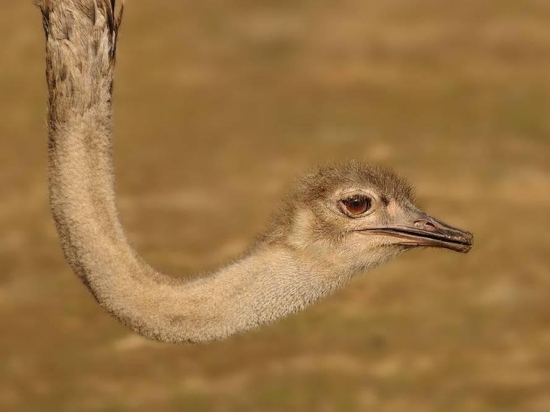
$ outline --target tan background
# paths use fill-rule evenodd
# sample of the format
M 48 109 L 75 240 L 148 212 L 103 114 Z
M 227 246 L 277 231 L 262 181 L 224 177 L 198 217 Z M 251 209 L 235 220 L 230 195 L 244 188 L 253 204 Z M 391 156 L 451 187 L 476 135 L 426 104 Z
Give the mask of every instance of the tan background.
M 550 3 L 546 0 L 332 0 L 129 0 L 120 46 L 116 93 L 116 162 L 120 215 L 133 243 L 149 262 L 168 273 L 190 274 L 217 266 L 242 251 L 272 210 L 295 174 L 319 161 L 365 157 L 391 165 L 414 182 L 422 205 L 435 216 L 475 232 L 477 245 L 468 256 L 433 250 L 417 251 L 356 280 L 345 289 L 303 313 L 257 331 L 207 346 L 169 346 L 143 341 L 105 315 L 63 261 L 47 205 L 43 43 L 39 13 L 26 1 L 1 1 L 0 22 L 0 410 L 5 411 L 265 411 L 550 412 Z

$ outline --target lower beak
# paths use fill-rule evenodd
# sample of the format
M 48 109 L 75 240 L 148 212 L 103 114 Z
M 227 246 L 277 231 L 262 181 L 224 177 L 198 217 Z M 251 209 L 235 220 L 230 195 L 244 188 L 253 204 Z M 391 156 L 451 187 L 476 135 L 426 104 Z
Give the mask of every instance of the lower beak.
M 453 227 L 430 216 L 423 214 L 420 218 L 414 221 L 412 225 L 399 225 L 387 227 L 368 229 L 369 231 L 402 239 L 398 243 L 403 245 L 412 247 L 416 246 L 444 248 L 463 253 L 467 253 L 473 247 L 473 234 Z

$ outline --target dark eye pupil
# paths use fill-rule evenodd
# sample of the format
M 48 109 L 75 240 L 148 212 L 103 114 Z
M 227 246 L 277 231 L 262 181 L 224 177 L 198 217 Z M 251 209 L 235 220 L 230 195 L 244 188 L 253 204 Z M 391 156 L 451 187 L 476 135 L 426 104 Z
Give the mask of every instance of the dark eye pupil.
M 349 198 L 342 201 L 343 205 L 350 214 L 355 215 L 359 215 L 364 213 L 369 210 L 371 206 L 371 202 L 369 198 L 362 196 L 355 196 L 350 198 Z

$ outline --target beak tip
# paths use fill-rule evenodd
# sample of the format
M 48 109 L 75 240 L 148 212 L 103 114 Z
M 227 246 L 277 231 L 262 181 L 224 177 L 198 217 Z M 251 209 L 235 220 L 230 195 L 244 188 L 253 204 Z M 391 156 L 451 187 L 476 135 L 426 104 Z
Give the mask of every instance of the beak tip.
M 474 244 L 474 234 L 468 231 L 464 231 L 463 240 L 463 248 L 458 252 L 461 252 L 465 254 L 467 253 L 473 248 Z

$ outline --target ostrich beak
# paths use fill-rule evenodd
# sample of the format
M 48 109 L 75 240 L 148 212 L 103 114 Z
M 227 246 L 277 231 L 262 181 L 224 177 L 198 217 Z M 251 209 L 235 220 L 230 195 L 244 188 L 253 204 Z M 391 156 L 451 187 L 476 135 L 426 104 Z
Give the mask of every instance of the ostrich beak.
M 370 232 L 386 235 L 400 239 L 399 244 L 412 247 L 418 246 L 444 248 L 463 253 L 467 253 L 473 247 L 473 233 L 455 228 L 428 215 L 420 211 L 414 211 L 413 216 L 401 225 L 390 225 L 386 227 L 367 229 Z

